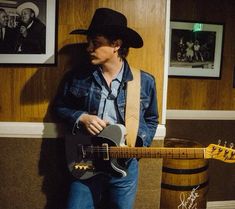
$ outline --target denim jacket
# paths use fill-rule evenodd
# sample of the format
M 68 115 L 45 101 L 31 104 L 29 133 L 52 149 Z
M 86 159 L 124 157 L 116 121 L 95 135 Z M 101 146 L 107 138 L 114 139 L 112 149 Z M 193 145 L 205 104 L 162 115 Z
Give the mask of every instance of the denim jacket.
M 97 115 L 101 96 L 102 85 L 97 77 L 97 73 L 93 72 L 97 70 L 97 66 L 93 66 L 91 70 L 87 72 L 80 76 L 76 71 L 72 71 L 68 73 L 64 80 L 64 84 L 61 92 L 57 96 L 55 102 L 54 108 L 56 115 L 69 125 L 71 131 L 74 127 L 77 120 L 81 114 L 86 113 L 90 114 Z M 150 145 L 155 134 L 158 123 L 158 118 L 157 103 L 155 81 L 153 76 L 145 72 L 141 71 L 141 83 L 140 114 L 139 129 L 138 131 L 137 146 L 148 146 Z M 133 76 L 130 68 L 126 60 L 124 62 L 124 69 L 123 78 L 120 86 L 118 95 L 115 101 L 119 115 L 123 124 L 125 124 L 125 114 L 126 96 L 127 82 L 132 80 Z

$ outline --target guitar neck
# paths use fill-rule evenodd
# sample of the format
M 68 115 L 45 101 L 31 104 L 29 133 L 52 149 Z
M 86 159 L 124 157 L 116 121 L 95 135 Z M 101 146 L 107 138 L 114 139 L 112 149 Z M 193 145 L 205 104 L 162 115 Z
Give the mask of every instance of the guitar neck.
M 109 153 L 110 157 L 115 158 L 134 158 L 132 157 L 139 158 L 163 158 L 182 159 L 201 159 L 205 158 L 205 148 L 168 148 L 162 147 L 164 148 L 140 147 L 109 147 Z

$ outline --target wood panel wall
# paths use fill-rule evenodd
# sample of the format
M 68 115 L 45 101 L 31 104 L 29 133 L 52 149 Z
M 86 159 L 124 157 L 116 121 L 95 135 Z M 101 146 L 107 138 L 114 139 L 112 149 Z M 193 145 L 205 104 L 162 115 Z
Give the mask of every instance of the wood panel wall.
M 58 85 L 67 69 L 69 64 L 69 58 L 65 49 L 71 45 L 86 41 L 85 37 L 69 35 L 69 32 L 76 28 L 87 28 L 94 12 L 97 7 L 109 7 L 122 12 L 126 15 L 129 21 L 129 26 L 137 30 L 142 36 L 144 40 L 144 47 L 140 49 L 131 49 L 128 59 L 132 66 L 141 68 L 151 73 L 156 77 L 157 84 L 159 112 L 161 115 L 162 110 L 164 46 L 165 26 L 165 0 L 70 0 L 60 0 L 58 6 L 58 54 L 58 62 L 56 66 L 47 67 L 19 66 L 0 66 L 0 122 L 6 121 L 11 122 L 15 121 L 40 122 L 54 122 L 49 112 L 49 107 L 55 95 Z M 0 202 L 1 208 L 8 209 L 63 209 L 65 203 L 68 190 L 68 175 L 65 163 L 63 139 L 34 139 L 2 138 L 0 141 L 0 177 L 3 181 L 0 187 Z M 160 160 L 154 160 L 141 162 L 140 171 L 140 185 L 135 208 L 141 209 L 148 208 L 158 208 L 159 202 Z
M 76 28 L 88 28 L 91 19 L 96 8 L 101 7 L 108 7 L 120 11 L 126 15 L 128 19 L 128 25 L 138 31 L 144 39 L 144 47 L 140 49 L 131 49 L 128 59 L 131 65 L 145 70 L 151 73 L 156 77 L 157 83 L 159 110 L 161 114 L 162 98 L 163 74 L 164 40 L 165 22 L 165 0 L 160 0 L 156 1 L 152 0 L 114 0 L 110 1 L 100 0 L 89 0 L 85 1 L 81 0 L 60 0 L 58 7 L 58 64 L 54 67 L 24 67 L 14 66 L 0 67 L 0 87 L 1 91 L 0 102 L 0 121 L 26 121 L 31 122 L 52 121 L 47 115 L 48 106 L 55 94 L 57 86 L 63 75 L 66 70 L 67 64 L 66 54 L 60 53 L 67 45 L 86 41 L 84 36 L 69 35 L 69 32 Z
M 211 110 L 235 110 L 235 90 L 233 87 L 233 77 L 235 65 L 235 26 L 235 0 L 186 0 L 171 0 L 171 20 L 190 21 L 198 21 L 214 23 L 224 23 L 224 38 L 222 54 L 221 74 L 221 78 L 217 79 L 196 78 L 176 77 L 169 77 L 168 84 L 167 109 Z

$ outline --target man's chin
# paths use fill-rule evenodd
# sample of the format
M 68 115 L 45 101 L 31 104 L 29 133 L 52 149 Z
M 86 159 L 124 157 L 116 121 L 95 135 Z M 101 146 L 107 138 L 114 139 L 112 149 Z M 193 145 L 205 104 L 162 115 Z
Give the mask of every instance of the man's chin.
M 22 19 L 22 23 L 25 25 L 29 25 L 31 21 L 23 21 Z
M 100 63 L 98 60 L 94 59 L 92 59 L 91 62 L 92 65 L 99 65 Z

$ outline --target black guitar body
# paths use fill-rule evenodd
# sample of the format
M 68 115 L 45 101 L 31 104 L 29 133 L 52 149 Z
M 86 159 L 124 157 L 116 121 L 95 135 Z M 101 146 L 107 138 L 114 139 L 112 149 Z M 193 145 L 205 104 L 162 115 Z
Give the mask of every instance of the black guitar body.
M 93 136 L 85 134 L 79 133 L 75 135 L 67 135 L 65 139 L 66 156 L 67 160 L 68 167 L 71 173 L 74 177 L 82 180 L 87 179 L 99 174 L 104 173 L 122 177 L 128 175 L 125 167 L 121 166 L 118 159 L 110 158 L 109 155 L 108 148 L 111 146 L 125 146 L 125 138 L 126 130 L 124 126 L 119 124 L 107 126 L 98 136 Z

